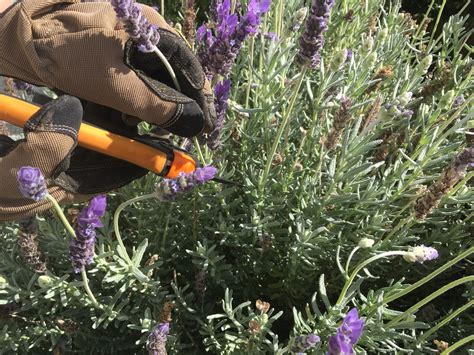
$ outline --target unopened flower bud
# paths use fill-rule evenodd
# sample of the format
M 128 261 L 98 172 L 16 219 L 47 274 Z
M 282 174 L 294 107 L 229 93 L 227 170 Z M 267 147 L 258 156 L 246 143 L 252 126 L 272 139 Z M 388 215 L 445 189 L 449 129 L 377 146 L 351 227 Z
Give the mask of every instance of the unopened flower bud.
M 367 238 L 363 238 L 359 241 L 358 246 L 361 248 L 370 248 L 374 245 L 375 241 L 373 239 Z
M 431 65 L 432 63 L 433 57 L 432 55 L 428 55 L 420 62 L 419 67 L 419 68 L 422 73 L 426 73 Z
M 41 275 L 38 279 L 38 285 L 42 288 L 44 289 L 49 287 L 49 286 L 52 282 L 53 281 L 51 277 L 46 275 Z
M 440 108 L 450 108 L 456 96 L 456 94 L 454 90 L 450 90 L 446 92 L 440 100 L 439 105 Z
M 436 259 L 439 255 L 437 250 L 431 247 L 427 247 L 423 245 L 419 246 L 417 246 L 409 249 L 409 251 L 403 256 L 406 261 L 411 262 L 415 262 L 422 263 L 426 261 L 430 261 Z
M 412 92 L 406 92 L 402 94 L 398 99 L 400 105 L 405 106 L 411 101 L 413 94 Z
M 369 36 L 365 38 L 362 44 L 362 45 L 361 49 L 363 53 L 367 53 L 367 54 L 371 52 L 373 48 L 374 41 L 372 37 L 370 36 Z
M 347 49 L 344 49 L 337 51 L 334 55 L 331 62 L 330 67 L 333 71 L 338 71 L 346 61 L 347 57 Z
M 299 171 L 298 172 L 303 170 L 303 165 L 301 163 L 297 162 L 296 164 L 295 162 L 294 169 L 295 171 Z
M 8 279 L 5 279 L 1 274 L 0 276 L 0 289 L 5 289 L 9 284 L 7 280 Z
M 295 31 L 299 30 L 299 29 L 305 20 L 307 16 L 308 12 L 308 8 L 306 7 L 302 7 L 304 8 L 301 8 L 295 13 L 291 23 L 290 29 L 291 31 Z
M 369 54 L 367 58 L 367 67 L 370 68 L 371 68 L 376 64 L 377 60 L 377 53 L 375 52 L 373 52 Z
M 379 35 L 379 39 L 380 41 L 384 41 L 388 35 L 388 28 L 382 28 L 384 29 L 380 30 Z

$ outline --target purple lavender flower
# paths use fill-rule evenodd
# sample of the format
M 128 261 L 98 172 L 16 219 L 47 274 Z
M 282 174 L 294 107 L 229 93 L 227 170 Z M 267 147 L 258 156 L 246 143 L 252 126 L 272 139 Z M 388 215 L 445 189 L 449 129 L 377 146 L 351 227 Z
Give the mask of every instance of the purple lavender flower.
M 357 308 L 352 308 L 348 313 L 344 319 L 339 329 L 340 332 L 350 339 L 351 344 L 356 344 L 362 334 L 364 326 L 364 321 L 359 318 Z
M 177 179 L 165 179 L 156 185 L 156 192 L 157 198 L 163 201 L 171 201 L 176 199 L 178 195 L 188 191 L 198 185 L 201 185 L 213 179 L 217 172 L 216 168 L 212 166 L 207 166 L 202 168 L 198 168 L 193 172 L 188 174 L 180 173 Z
M 349 63 L 351 60 L 353 56 L 353 51 L 349 49 L 347 49 L 347 52 L 346 63 Z
M 353 348 L 351 343 L 347 341 L 347 339 L 344 335 L 344 334 L 338 332 L 337 334 L 331 337 L 330 338 L 328 344 L 328 350 L 327 355 L 350 355 L 354 354 Z
M 27 91 L 32 90 L 34 86 L 33 85 L 26 82 L 20 80 L 14 79 L 13 82 L 13 86 L 15 90 L 22 91 Z
M 149 23 L 142 13 L 139 7 L 134 0 L 111 0 L 111 3 L 116 13 L 118 19 L 122 21 L 126 31 L 137 44 L 140 51 L 146 53 L 154 51 L 160 39 L 160 36 L 157 30 L 157 27 Z
M 204 25 L 199 28 L 197 34 L 198 49 L 197 53 L 205 72 L 210 80 L 216 75 L 220 75 L 225 76 L 229 74 L 236 58 L 245 40 L 248 36 L 256 34 L 261 21 L 261 17 L 269 8 L 271 0 L 250 0 L 248 6 L 246 14 L 239 19 L 238 15 L 231 12 L 231 4 L 230 0 L 214 1 L 211 5 L 211 16 L 216 24 L 215 35 Z
M 102 227 L 102 223 L 100 220 L 105 213 L 106 205 L 106 197 L 102 195 L 94 197 L 90 202 L 88 206 L 84 208 L 78 216 L 77 220 L 77 224 L 75 229 L 76 233 L 76 238 L 71 239 L 69 245 L 69 255 L 76 273 L 79 273 L 83 267 L 91 264 L 94 256 L 94 249 L 96 238 L 96 228 Z
M 328 350 L 327 355 L 349 355 L 354 354 L 353 347 L 358 341 L 362 334 L 364 326 L 364 321 L 359 318 L 358 312 L 356 308 L 352 308 L 348 313 L 344 319 L 341 325 L 337 330 L 337 333 L 329 339 L 328 346 Z
M 276 33 L 272 32 L 268 32 L 264 34 L 264 36 L 265 38 L 271 40 L 269 41 L 277 42 L 279 40 L 279 36 Z
M 230 92 L 231 86 L 231 80 L 226 80 L 217 84 L 214 89 L 214 102 L 217 116 L 215 128 L 211 133 L 208 138 L 208 147 L 212 150 L 218 149 L 221 145 L 219 138 L 224 125 L 224 120 L 225 116 L 228 106 L 228 100 Z
M 426 261 L 430 261 L 438 258 L 440 256 L 439 255 L 438 251 L 434 248 L 421 245 L 422 246 L 417 246 L 410 248 L 408 252 L 403 256 L 406 261 L 410 262 L 414 262 L 423 263 Z
M 147 348 L 149 352 L 149 355 L 167 355 L 166 349 L 167 335 L 168 337 L 170 327 L 168 322 L 164 323 L 160 323 L 151 331 L 148 339 L 148 343 Z
M 300 50 L 297 56 L 297 61 L 300 65 L 307 66 L 312 69 L 316 68 L 320 61 L 320 51 L 324 44 L 324 33 L 327 29 L 331 9 L 334 4 L 334 0 L 313 0 L 313 1 L 309 16 L 306 21 L 306 28 L 299 41 L 300 45 Z
M 22 195 L 35 201 L 39 201 L 45 198 L 48 192 L 46 186 L 44 177 L 41 172 L 39 168 L 32 167 L 28 166 L 24 166 L 19 169 L 17 177 L 17 180 L 19 184 L 19 189 Z
M 314 334 L 310 334 L 308 335 L 301 335 L 296 337 L 294 342 L 291 348 L 291 351 L 297 353 L 302 353 L 310 349 L 315 346 L 319 341 L 320 343 L 320 338 L 318 335 Z
M 452 108 L 455 109 L 459 107 L 463 104 L 464 104 L 465 100 L 465 99 L 463 95 L 459 95 L 461 96 L 456 97 L 454 101 L 453 102 Z

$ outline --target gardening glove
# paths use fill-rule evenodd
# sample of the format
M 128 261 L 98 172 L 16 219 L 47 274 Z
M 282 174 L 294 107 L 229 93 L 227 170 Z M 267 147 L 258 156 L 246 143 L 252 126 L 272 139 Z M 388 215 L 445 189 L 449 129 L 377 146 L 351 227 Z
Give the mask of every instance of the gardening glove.
M 108 107 L 156 125 L 174 134 L 187 137 L 195 136 L 202 131 L 209 133 L 214 127 L 215 113 L 211 88 L 197 59 L 187 45 L 156 11 L 149 7 L 140 5 L 142 13 L 150 23 L 158 26 L 161 38 L 158 46 L 175 70 L 182 93 L 172 88 L 172 81 L 163 64 L 156 54 L 139 52 L 128 36 L 109 2 L 82 2 L 78 0 L 24 0 L 5 11 L 0 18 L 0 74 L 41 86 L 46 86 L 76 97 Z
M 21 219 L 47 210 L 52 207 L 51 203 L 47 200 L 36 202 L 21 195 L 18 185 L 17 176 L 19 169 L 23 166 L 39 167 L 44 176 L 49 193 L 61 204 L 86 201 L 96 195 L 120 187 L 146 174 L 147 170 L 138 167 L 121 160 L 106 156 L 77 146 L 77 134 L 83 117 L 83 108 L 79 99 L 65 95 L 46 104 L 28 120 L 24 128 L 25 139 L 16 142 L 4 135 L 0 135 L 0 221 Z M 93 104 L 86 103 L 87 110 L 84 115 L 92 119 L 98 118 L 118 121 L 121 113 Z M 123 130 L 127 129 L 126 125 L 122 125 Z

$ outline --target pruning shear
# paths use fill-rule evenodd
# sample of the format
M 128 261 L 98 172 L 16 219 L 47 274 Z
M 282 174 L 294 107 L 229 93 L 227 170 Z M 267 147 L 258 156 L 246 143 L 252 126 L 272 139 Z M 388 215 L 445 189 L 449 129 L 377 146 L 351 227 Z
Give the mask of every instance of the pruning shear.
M 84 122 L 82 122 L 78 135 L 78 145 L 91 150 L 126 161 L 146 169 L 160 176 L 171 179 L 177 178 L 180 173 L 191 173 L 200 166 L 199 161 L 186 151 L 172 144 L 165 140 L 156 139 L 149 136 L 138 136 L 130 138 L 119 135 Z M 39 106 L 23 100 L 4 94 L 0 93 L 0 119 L 4 120 L 15 126 L 23 127 L 31 116 L 39 110 Z M 242 186 L 238 184 L 221 178 L 214 178 L 213 180 L 226 185 Z

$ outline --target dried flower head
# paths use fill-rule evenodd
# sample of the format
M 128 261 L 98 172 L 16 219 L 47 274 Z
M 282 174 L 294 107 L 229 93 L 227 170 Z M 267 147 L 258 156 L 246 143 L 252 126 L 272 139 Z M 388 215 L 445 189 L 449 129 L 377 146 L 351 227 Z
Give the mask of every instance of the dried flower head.
M 263 301 L 259 299 L 259 300 L 256 301 L 256 309 L 262 313 L 267 313 L 270 307 L 270 303 Z
M 436 340 L 436 339 L 432 341 L 436 346 L 438 351 L 441 352 L 445 351 L 449 347 L 449 343 L 448 343 L 444 341 Z
M 324 140 L 324 143 L 327 150 L 333 150 L 337 145 L 342 135 L 344 129 L 351 117 L 350 110 L 352 106 L 352 102 L 349 98 L 343 97 L 340 101 L 340 106 L 334 117 L 332 129 Z
M 442 199 L 458 182 L 464 178 L 466 170 L 470 165 L 474 163 L 474 148 L 466 148 L 463 152 L 458 155 L 454 160 L 442 173 L 440 178 L 428 188 L 428 192 L 426 193 L 418 199 L 414 207 L 416 218 L 420 220 L 423 219 L 438 206 Z
M 32 270 L 38 273 L 44 273 L 47 269 L 43 254 L 41 251 L 37 238 L 37 233 L 26 230 L 20 229 L 19 236 L 17 242 L 19 249 L 20 255 L 25 264 L 29 266 Z
M 255 320 L 250 320 L 249 323 L 249 329 L 252 334 L 255 335 L 259 333 L 260 333 L 261 329 L 261 325 Z
M 20 168 L 18 172 L 17 179 L 19 186 L 20 191 L 23 196 L 37 201 L 44 199 L 48 192 L 46 187 L 45 180 L 42 174 L 40 168 L 25 166 Z
M 172 313 L 175 307 L 175 304 L 171 301 L 166 301 L 163 306 L 160 313 L 160 317 L 159 318 L 161 323 L 170 323 L 172 320 Z
M 195 21 L 196 19 L 195 0 L 188 0 L 185 2 L 184 19 L 183 30 L 183 34 L 189 43 L 192 44 L 195 42 L 196 27 Z

